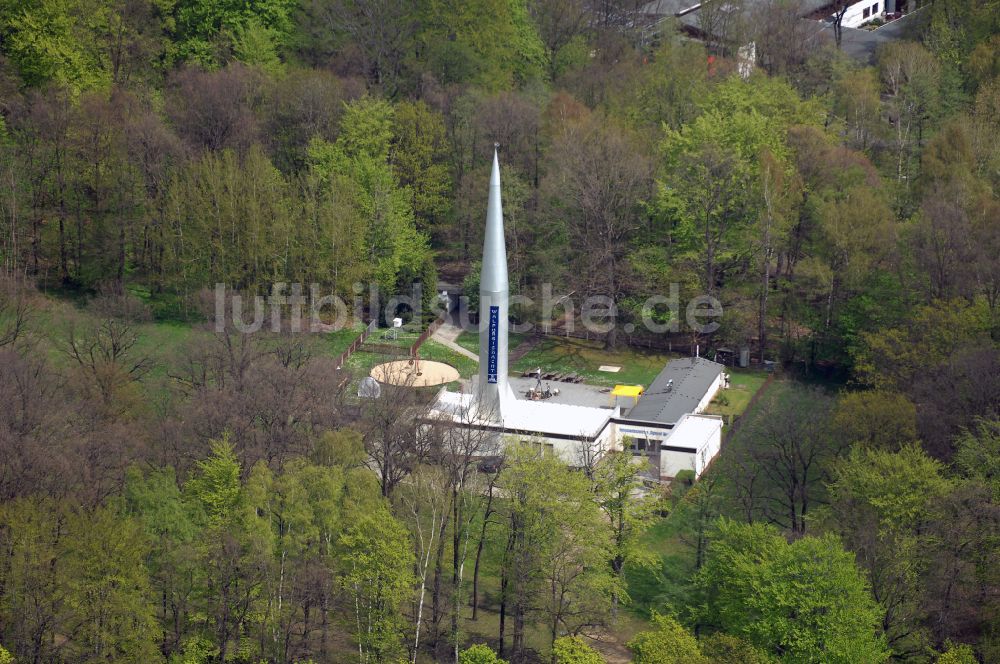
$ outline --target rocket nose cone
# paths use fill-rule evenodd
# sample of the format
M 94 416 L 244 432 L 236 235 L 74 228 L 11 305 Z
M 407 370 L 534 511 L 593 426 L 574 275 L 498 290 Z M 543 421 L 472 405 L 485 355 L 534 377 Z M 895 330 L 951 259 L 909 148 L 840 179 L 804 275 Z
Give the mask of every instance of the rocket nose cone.
M 484 240 L 480 290 L 488 292 L 498 292 L 508 290 L 507 259 L 503 226 L 501 192 L 498 152 L 495 148 L 488 199 L 486 227 Z

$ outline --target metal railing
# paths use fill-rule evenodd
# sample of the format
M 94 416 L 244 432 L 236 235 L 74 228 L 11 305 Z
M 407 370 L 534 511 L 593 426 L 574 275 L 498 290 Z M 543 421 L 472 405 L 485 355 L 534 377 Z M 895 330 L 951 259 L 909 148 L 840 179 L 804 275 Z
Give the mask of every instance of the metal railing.
M 444 322 L 444 317 L 442 316 L 433 321 L 427 328 L 415 341 L 411 346 L 409 350 L 409 354 L 412 358 L 418 353 L 419 348 Z
M 344 365 L 349 357 L 361 347 L 364 342 L 377 328 L 378 323 L 377 319 L 373 319 L 357 338 L 353 341 L 349 347 L 338 356 L 335 363 L 337 369 L 341 369 Z

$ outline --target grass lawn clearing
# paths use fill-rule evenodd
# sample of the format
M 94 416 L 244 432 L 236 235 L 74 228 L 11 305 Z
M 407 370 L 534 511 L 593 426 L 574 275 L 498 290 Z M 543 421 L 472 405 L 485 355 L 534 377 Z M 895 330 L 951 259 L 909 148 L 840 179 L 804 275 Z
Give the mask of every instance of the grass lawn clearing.
M 584 377 L 585 382 L 593 385 L 612 386 L 619 384 L 638 384 L 647 387 L 670 359 L 678 355 L 628 348 L 616 350 L 604 350 L 602 342 L 573 338 L 547 337 L 511 367 L 511 372 L 516 374 L 539 367 L 545 370 L 576 373 Z M 600 365 L 619 365 L 623 368 L 617 373 L 599 372 Z
M 358 322 L 345 326 L 337 330 L 324 334 L 323 352 L 332 357 L 336 357 L 343 353 L 363 331 L 365 326 Z
M 756 392 L 763 386 L 768 374 L 762 371 L 728 367 L 724 370 L 730 375 L 730 388 L 720 391 L 716 397 L 706 409 L 705 413 L 722 416 L 727 423 L 744 412 Z
M 628 608 L 633 615 L 644 620 L 649 620 L 654 609 L 663 614 L 667 608 L 678 608 L 684 605 L 683 597 L 689 587 L 691 578 L 695 572 L 693 551 L 680 537 L 680 524 L 671 514 L 655 523 L 642 537 L 640 547 L 658 557 L 658 564 L 652 568 L 626 568 L 625 580 L 631 602 Z
M 457 369 L 463 378 L 469 378 L 478 372 L 478 363 L 472 359 L 458 353 L 452 349 L 437 342 L 432 338 L 427 340 L 419 347 L 420 359 L 432 360 L 442 362 L 449 364 Z

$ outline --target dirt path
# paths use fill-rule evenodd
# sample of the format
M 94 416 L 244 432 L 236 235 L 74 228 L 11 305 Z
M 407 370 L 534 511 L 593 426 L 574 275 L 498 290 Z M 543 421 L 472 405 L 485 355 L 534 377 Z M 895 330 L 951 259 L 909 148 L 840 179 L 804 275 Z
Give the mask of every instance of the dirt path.
M 543 339 L 542 337 L 532 335 L 523 340 L 514 350 L 510 351 L 508 361 L 510 365 L 520 360 L 539 344 Z
M 454 351 L 479 363 L 479 356 L 458 344 L 454 341 L 462 332 L 461 328 L 445 322 L 436 329 L 431 338 Z
M 625 645 L 621 642 L 617 636 L 606 631 L 602 631 L 589 635 L 585 635 L 585 641 L 602 655 L 607 664 L 626 664 L 632 661 L 631 653 Z

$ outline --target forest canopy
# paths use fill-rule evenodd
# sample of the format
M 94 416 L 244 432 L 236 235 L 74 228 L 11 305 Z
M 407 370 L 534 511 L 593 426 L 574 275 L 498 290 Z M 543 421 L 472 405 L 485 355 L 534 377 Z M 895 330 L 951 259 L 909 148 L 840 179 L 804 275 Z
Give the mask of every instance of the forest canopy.
M 1000 660 L 1000 10 L 997 0 L 907 1 L 906 28 L 863 59 L 797 23 L 800 0 L 743 0 L 727 3 L 732 21 L 710 33 L 657 17 L 635 0 L 0 0 L 0 662 L 148 662 L 507 661 L 596 662 L 611 654 L 641 662 L 984 662 Z M 206 327 L 216 283 L 245 296 L 264 296 L 296 283 L 350 300 L 407 295 L 416 283 L 430 301 L 441 283 L 462 284 L 475 303 L 489 169 L 498 144 L 512 294 L 610 298 L 618 313 L 598 343 L 624 353 L 638 347 L 744 348 L 783 369 L 704 477 L 648 491 L 627 452 L 572 469 L 528 445 L 514 445 L 495 466 L 481 467 L 482 439 L 416 435 L 411 419 L 426 395 L 390 389 L 377 404 L 355 399 L 356 380 L 324 337 Z M 711 295 L 725 312 L 715 332 L 647 332 L 640 322 L 677 323 L 677 313 L 643 304 L 676 291 L 681 302 Z M 548 313 L 532 303 L 511 310 L 519 321 L 538 322 Z

